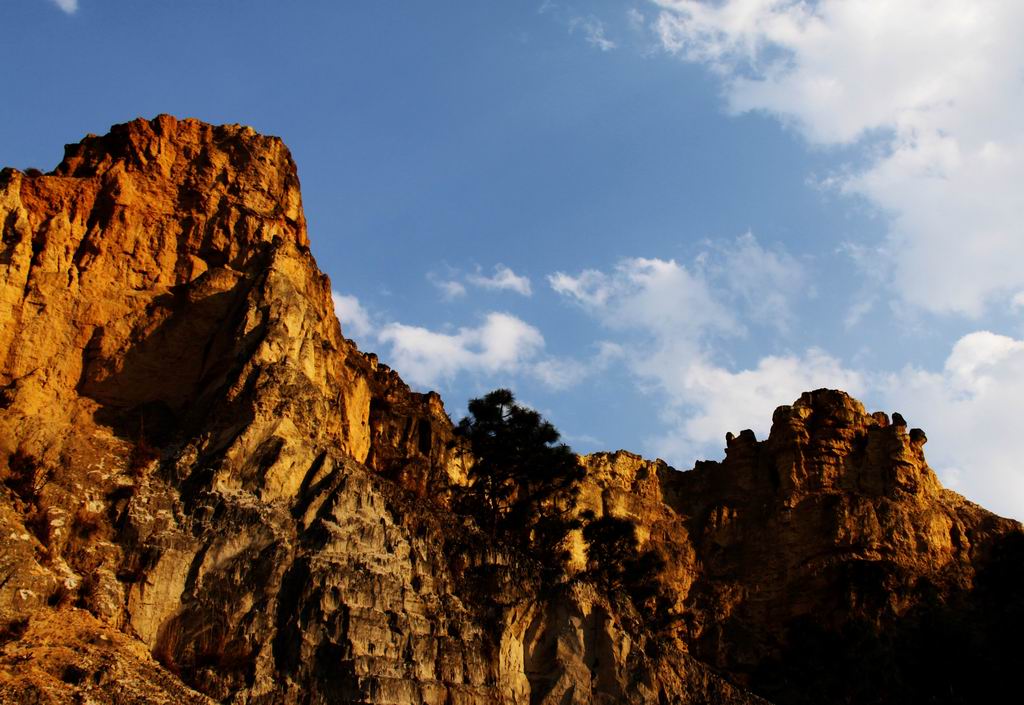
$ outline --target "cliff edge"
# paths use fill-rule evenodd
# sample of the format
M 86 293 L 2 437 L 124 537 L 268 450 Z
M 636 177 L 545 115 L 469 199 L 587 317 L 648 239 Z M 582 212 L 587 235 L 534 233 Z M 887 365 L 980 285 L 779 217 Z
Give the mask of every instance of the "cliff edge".
M 942 489 L 923 457 L 924 433 L 865 409 L 841 391 L 818 390 L 777 411 L 769 439 L 730 435 L 725 460 L 681 472 L 625 452 L 585 456 L 578 511 L 633 520 L 642 546 L 663 556 L 656 620 L 631 596 L 588 580 L 578 561 L 566 566 L 570 579 L 556 591 L 542 591 L 505 548 L 487 545 L 469 519 L 451 509 L 452 492 L 466 483 L 467 456 L 437 395 L 410 391 L 397 374 L 344 338 L 333 312 L 329 282 L 310 255 L 296 168 L 283 142 L 238 125 L 213 126 L 166 116 L 127 123 L 71 146 L 52 174 L 0 171 L 0 528 L 0 698 L 3 702 L 330 703 L 723 703 L 872 702 L 871 689 L 843 671 L 866 652 L 899 677 L 877 687 L 922 700 L 931 686 L 900 653 L 915 645 L 968 637 L 987 655 L 1020 618 L 1011 587 L 1020 572 L 1021 527 Z M 932 685 L 957 697 L 972 677 L 999 680 L 987 671 Z M 577 557 L 586 542 L 573 535 Z

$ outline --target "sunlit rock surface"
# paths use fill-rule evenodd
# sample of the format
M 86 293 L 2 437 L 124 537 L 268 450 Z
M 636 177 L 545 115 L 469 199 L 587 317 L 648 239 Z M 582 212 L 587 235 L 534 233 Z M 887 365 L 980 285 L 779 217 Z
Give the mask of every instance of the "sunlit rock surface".
M 333 313 L 329 282 L 310 255 L 295 165 L 282 141 L 239 127 L 162 117 L 131 122 L 67 148 L 64 161 L 49 175 L 0 172 L 0 532 L 0 700 L 15 703 L 546 703 L 757 703 L 752 689 L 779 702 L 801 702 L 793 692 L 834 694 L 829 666 L 798 684 L 806 619 L 830 635 L 857 623 L 888 639 L 925 605 L 962 605 L 984 617 L 1001 592 L 977 592 L 978 575 L 1020 537 L 1020 528 L 942 489 L 923 457 L 924 434 L 873 413 L 839 391 L 819 390 L 776 412 L 771 437 L 759 442 L 747 431 L 729 439 L 725 460 L 682 472 L 625 452 L 585 456 L 578 510 L 634 520 L 642 547 L 662 554 L 668 609 L 658 628 L 623 595 L 606 594 L 584 579 L 587 549 L 579 531 L 571 537 L 570 583 L 562 590 L 541 594 L 533 580 L 512 570 L 516 557 L 465 540 L 475 529 L 448 506 L 470 465 L 438 395 L 414 393 L 393 372 L 344 338 Z M 472 579 L 474 565 L 508 565 L 499 601 Z

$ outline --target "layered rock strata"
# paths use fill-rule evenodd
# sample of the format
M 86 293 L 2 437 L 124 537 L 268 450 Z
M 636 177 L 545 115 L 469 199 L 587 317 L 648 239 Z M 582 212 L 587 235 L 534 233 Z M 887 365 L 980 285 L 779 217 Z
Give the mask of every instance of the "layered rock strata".
M 582 571 L 586 545 L 574 536 L 576 578 L 554 593 L 512 570 L 516 557 L 476 539 L 472 522 L 448 510 L 449 490 L 465 483 L 468 458 L 437 395 L 415 393 L 391 370 L 344 339 L 333 312 L 329 282 L 310 255 L 295 165 L 283 143 L 247 128 L 162 117 L 128 123 L 72 146 L 51 175 L 0 172 L 0 532 L 0 697 L 4 702 L 447 703 L 763 703 L 750 689 L 794 703 L 792 689 L 766 676 L 800 663 L 800 619 L 819 617 L 831 634 L 860 619 L 881 634 L 895 633 L 927 594 L 946 602 L 974 599 L 977 576 L 1019 528 L 941 488 L 922 456 L 923 438 L 838 392 L 819 390 L 777 411 L 770 438 L 758 443 L 748 431 L 729 441 L 726 458 L 683 473 L 624 452 L 586 456 L 579 510 L 635 520 L 642 545 L 663 555 L 664 624 L 655 625 L 625 596 L 600 590 Z M 501 599 L 474 581 L 476 567 L 506 565 Z

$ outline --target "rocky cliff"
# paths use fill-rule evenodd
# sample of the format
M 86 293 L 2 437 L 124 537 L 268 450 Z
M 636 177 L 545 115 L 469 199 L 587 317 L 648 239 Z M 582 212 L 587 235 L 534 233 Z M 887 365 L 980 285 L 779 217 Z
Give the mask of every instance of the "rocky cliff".
M 557 590 L 542 590 L 508 549 L 484 541 L 470 519 L 450 510 L 451 490 L 466 484 L 467 456 L 437 395 L 415 393 L 391 370 L 344 338 L 332 311 L 330 284 L 310 256 L 295 165 L 283 143 L 245 128 L 163 117 L 132 122 L 67 147 L 64 160 L 50 175 L 0 171 L 0 532 L 0 698 L 3 702 L 332 703 L 731 703 L 828 701 L 887 702 L 843 670 L 867 653 L 897 678 L 878 687 L 924 699 L 930 687 L 901 653 L 917 644 L 969 637 L 980 655 L 994 651 L 1020 614 L 1012 595 L 1021 557 L 1021 529 L 942 489 L 923 457 L 924 434 L 866 410 L 843 393 L 820 390 L 777 410 L 770 438 L 730 437 L 725 460 L 681 472 L 624 452 L 584 456 L 578 510 L 633 520 L 643 547 L 664 557 L 656 615 L 626 592 L 604 589 L 581 570 L 582 536 L 575 535 L 569 580 Z M 979 670 L 938 684 L 948 702 L 963 702 L 964 682 L 999 677 Z

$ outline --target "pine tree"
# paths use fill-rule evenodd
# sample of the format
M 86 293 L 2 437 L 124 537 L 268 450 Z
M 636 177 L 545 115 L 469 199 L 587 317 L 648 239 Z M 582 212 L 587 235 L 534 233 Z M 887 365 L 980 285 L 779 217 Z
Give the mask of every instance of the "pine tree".
M 538 559 L 552 558 L 575 523 L 569 519 L 573 510 L 577 483 L 583 477 L 583 470 L 570 448 L 560 441 L 559 432 L 536 411 L 516 404 L 513 393 L 506 389 L 499 389 L 469 402 L 469 415 L 458 423 L 457 433 L 468 441 L 474 460 L 470 473 L 471 485 L 466 494 L 469 511 L 475 515 L 480 526 L 491 535 L 492 540 L 499 540 L 523 550 Z
M 586 512 L 584 518 L 588 521 L 583 529 L 583 537 L 587 542 L 588 564 L 587 575 L 596 583 L 608 591 L 624 590 L 638 606 L 658 597 L 662 588 L 660 577 L 665 565 L 663 557 L 654 548 L 641 552 L 634 522 L 624 518 L 605 516 L 595 519 L 592 513 Z

